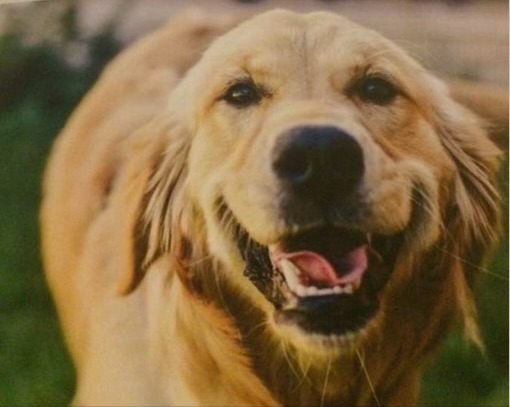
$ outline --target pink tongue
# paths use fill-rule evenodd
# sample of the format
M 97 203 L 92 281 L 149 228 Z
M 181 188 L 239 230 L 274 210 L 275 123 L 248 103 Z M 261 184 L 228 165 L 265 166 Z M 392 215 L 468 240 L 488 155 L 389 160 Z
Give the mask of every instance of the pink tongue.
M 337 269 L 325 258 L 316 252 L 308 251 L 303 251 L 287 253 L 283 252 L 277 253 L 275 257 L 278 259 L 286 258 L 301 270 L 300 279 L 302 284 L 306 286 L 312 285 L 319 288 L 332 287 L 337 285 L 354 284 L 357 288 L 361 282 L 361 277 L 367 268 L 368 262 L 367 250 L 366 246 L 361 246 L 354 249 L 341 258 L 337 267 L 342 269 Z

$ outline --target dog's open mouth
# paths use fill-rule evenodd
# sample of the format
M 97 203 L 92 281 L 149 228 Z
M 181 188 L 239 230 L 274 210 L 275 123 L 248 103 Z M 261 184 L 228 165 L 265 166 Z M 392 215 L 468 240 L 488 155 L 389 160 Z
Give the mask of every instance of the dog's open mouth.
M 246 264 L 245 274 L 275 307 L 275 319 L 278 324 L 294 325 L 309 333 L 331 336 L 342 336 L 362 330 L 377 312 L 379 305 L 379 296 L 391 275 L 402 240 L 401 235 L 391 236 L 380 236 L 345 228 L 328 226 L 314 228 L 287 236 L 275 244 L 264 246 L 253 240 L 239 223 L 236 227 L 237 243 Z
M 351 294 L 360 287 L 364 275 L 368 267 L 368 236 L 358 233 L 345 230 L 329 228 L 330 229 L 320 228 L 296 235 L 284 240 L 280 243 L 268 247 L 272 265 L 282 273 L 291 292 L 300 298 L 338 294 Z
M 268 248 L 271 263 L 276 272 L 283 275 L 286 286 L 290 292 L 277 315 L 277 321 L 281 323 L 292 323 L 309 332 L 327 335 L 343 335 L 361 330 L 376 313 L 379 303 L 379 294 L 390 276 L 396 256 L 396 243 L 390 239 L 343 228 L 323 227 L 310 230 L 290 237 L 275 245 Z

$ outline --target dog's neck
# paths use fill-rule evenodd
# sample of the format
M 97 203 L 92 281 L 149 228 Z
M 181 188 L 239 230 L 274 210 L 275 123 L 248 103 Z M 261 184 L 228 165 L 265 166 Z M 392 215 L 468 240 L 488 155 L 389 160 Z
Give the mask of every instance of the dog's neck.
M 250 361 L 253 370 L 273 395 L 278 400 L 284 405 L 350 406 L 357 405 L 360 399 L 364 380 L 358 360 L 353 358 L 353 354 L 329 354 L 312 349 L 308 346 L 300 346 L 278 333 L 266 314 L 238 295 L 224 295 L 230 300 L 230 304 L 225 304 L 241 335 L 241 346 L 251 356 Z M 228 286 L 222 289 L 229 291 Z
M 364 356 L 360 353 L 348 353 L 332 356 L 304 351 L 276 334 L 262 311 L 258 309 L 227 285 L 210 285 L 223 292 L 205 299 L 191 293 L 175 276 L 166 292 L 167 309 L 172 310 L 172 315 L 165 315 L 167 337 L 163 338 L 164 346 L 179 350 L 179 354 L 169 355 L 168 364 L 173 373 L 173 381 L 177 377 L 183 385 L 182 394 L 193 395 L 193 402 L 202 405 L 318 405 L 329 406 L 377 405 L 362 362 Z M 169 384 L 175 390 L 176 382 Z M 217 301 L 210 298 L 222 299 Z

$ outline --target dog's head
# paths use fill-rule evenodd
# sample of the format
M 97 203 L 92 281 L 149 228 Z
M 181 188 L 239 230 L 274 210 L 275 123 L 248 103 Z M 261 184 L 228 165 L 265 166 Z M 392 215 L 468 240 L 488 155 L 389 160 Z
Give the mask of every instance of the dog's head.
M 148 264 L 165 252 L 173 256 L 188 287 L 200 291 L 200 279 L 212 278 L 221 286 L 223 280 L 239 295 L 261 310 L 276 330 L 295 338 L 313 338 L 339 345 L 365 335 L 374 327 L 390 323 L 393 314 L 407 312 L 394 302 L 406 296 L 406 307 L 426 301 L 420 296 L 431 296 L 431 301 L 448 301 L 450 309 L 461 308 L 470 327 L 473 315 L 470 293 L 473 270 L 481 263 L 496 233 L 498 196 L 493 181 L 498 152 L 475 117 L 451 99 L 445 86 L 390 41 L 337 15 L 322 13 L 302 15 L 284 11 L 272 11 L 247 21 L 215 41 L 172 93 L 168 110 L 155 119 L 159 134 L 148 132 L 145 172 L 135 171 L 140 184 L 127 223 L 133 257 L 125 285 L 127 292 L 136 285 Z M 420 309 L 422 320 L 427 320 L 429 311 Z M 442 289 L 429 290 L 437 281 Z M 200 269 L 204 262 L 213 267 Z

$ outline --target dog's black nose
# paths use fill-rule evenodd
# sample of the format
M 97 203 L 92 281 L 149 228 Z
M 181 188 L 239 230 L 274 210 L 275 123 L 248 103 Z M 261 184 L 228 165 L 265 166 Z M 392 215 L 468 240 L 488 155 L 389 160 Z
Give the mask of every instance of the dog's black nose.
M 364 169 L 363 152 L 357 141 L 347 133 L 333 126 L 304 126 L 291 129 L 278 141 L 274 151 L 273 162 L 273 169 L 279 178 L 297 193 L 303 195 L 320 198 L 343 196 L 350 192 L 357 186 L 363 175 Z

